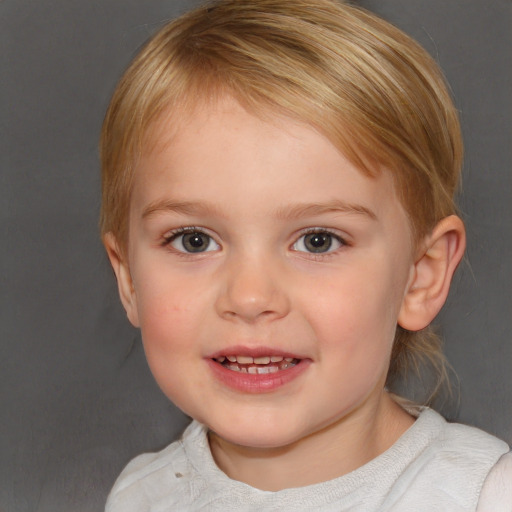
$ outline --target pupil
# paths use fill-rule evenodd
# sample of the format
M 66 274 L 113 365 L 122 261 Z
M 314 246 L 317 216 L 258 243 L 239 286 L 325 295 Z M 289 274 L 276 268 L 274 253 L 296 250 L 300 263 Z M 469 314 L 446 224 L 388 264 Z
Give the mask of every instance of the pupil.
M 183 236 L 183 245 L 188 252 L 200 252 L 204 250 L 208 247 L 208 237 L 200 233 L 191 233 Z
M 327 233 L 313 233 L 305 236 L 305 244 L 307 248 L 310 252 L 318 253 L 327 251 L 331 247 L 332 241 L 331 235 Z

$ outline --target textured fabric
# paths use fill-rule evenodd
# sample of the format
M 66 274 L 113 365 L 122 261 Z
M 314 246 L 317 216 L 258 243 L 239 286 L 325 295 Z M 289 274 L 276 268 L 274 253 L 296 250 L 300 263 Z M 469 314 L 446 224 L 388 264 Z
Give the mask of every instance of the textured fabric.
M 501 457 L 496 465 L 492 469 L 485 481 L 483 486 L 478 505 L 477 512 L 512 512 L 512 452 L 508 452 Z
M 215 464 L 210 451 L 205 427 L 193 421 L 180 440 L 158 453 L 142 455 L 134 459 L 121 474 L 112 491 L 107 504 L 106 512 L 233 511 L 285 511 L 388 512 L 476 511 L 483 483 L 502 455 L 508 451 L 507 444 L 475 428 L 446 422 L 440 415 L 429 409 L 423 409 L 416 421 L 389 450 L 353 472 L 330 481 L 305 487 L 272 492 L 258 490 L 240 482 L 229 479 Z M 499 493 L 491 484 L 489 493 Z M 512 504 L 503 510 L 512 510 Z

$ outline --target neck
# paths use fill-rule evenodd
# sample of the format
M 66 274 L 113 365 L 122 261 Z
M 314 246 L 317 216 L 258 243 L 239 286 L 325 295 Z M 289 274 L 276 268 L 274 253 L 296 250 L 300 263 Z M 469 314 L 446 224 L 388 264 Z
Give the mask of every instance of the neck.
M 241 446 L 232 444 L 213 433 L 209 434 L 210 444 L 213 456 L 217 464 L 230 478 L 241 481 L 261 490 L 274 491 L 295 487 L 300 487 L 331 480 L 355 470 L 387 450 L 413 423 L 414 419 L 399 406 L 384 392 L 376 408 L 359 407 L 343 418 L 316 432 L 289 445 L 275 448 L 257 448 Z

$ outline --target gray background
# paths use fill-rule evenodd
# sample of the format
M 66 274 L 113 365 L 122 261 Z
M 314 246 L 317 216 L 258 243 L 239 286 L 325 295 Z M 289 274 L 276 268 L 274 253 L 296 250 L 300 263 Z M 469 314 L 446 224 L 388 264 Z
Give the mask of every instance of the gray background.
M 90 512 L 102 510 L 107 492 L 123 466 L 137 453 L 161 448 L 176 436 L 188 420 L 165 399 L 152 380 L 145 363 L 138 333 L 129 326 L 118 300 L 114 282 L 98 239 L 99 179 L 97 143 L 102 118 L 116 80 L 142 42 L 164 21 L 197 2 L 182 0 L 0 0 L 1 73 L 0 290 L 0 507 L 3 512 Z M 446 352 L 460 379 L 460 401 L 446 410 L 453 418 L 482 427 L 512 443 L 511 301 L 512 273 L 511 93 L 512 3 L 508 0 L 377 0 L 360 2 L 417 37 L 440 62 L 450 82 L 460 110 L 467 148 L 463 192 L 460 201 L 469 236 L 468 262 L 460 271 L 447 307 L 438 322 L 446 340 Z

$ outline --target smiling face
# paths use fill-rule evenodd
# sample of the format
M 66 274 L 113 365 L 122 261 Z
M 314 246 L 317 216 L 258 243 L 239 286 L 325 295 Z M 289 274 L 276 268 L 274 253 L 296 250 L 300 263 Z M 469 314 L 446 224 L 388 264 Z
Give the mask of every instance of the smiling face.
M 140 327 L 148 363 L 163 392 L 186 413 L 204 423 L 226 441 L 244 446 L 271 447 L 285 446 L 322 431 L 341 429 L 348 417 L 368 418 L 381 410 L 383 392 L 396 325 L 413 266 L 412 244 L 407 217 L 395 195 L 391 175 L 383 170 L 375 179 L 364 176 L 323 136 L 306 125 L 279 116 L 268 122 L 247 112 L 235 101 L 227 98 L 186 117 L 176 132 L 169 135 L 163 120 L 158 129 L 159 142 L 137 167 L 131 205 L 128 253 L 129 266 L 118 271 L 124 304 L 131 322 Z

